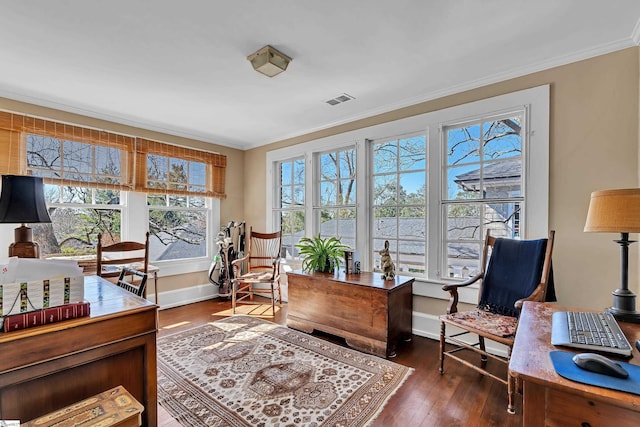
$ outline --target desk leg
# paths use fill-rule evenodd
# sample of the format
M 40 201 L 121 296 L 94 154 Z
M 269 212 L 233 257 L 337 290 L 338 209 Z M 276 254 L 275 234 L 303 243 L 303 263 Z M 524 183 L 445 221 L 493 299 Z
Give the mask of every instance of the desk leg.
M 523 427 L 545 426 L 546 406 L 546 387 L 531 382 L 523 381 Z

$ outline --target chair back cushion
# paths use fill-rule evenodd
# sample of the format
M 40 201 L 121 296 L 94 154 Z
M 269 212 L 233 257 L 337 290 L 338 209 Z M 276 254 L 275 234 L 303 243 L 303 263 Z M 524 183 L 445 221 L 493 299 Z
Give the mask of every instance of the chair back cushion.
M 479 307 L 494 313 L 515 317 L 519 314 L 514 305 L 517 300 L 530 296 L 540 282 L 544 262 L 547 239 L 531 240 L 520 240 L 499 238 L 495 241 L 483 281 Z

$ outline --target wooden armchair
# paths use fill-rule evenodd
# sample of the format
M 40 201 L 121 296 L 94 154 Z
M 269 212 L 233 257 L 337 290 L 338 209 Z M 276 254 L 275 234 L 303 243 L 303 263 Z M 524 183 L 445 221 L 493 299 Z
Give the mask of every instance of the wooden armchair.
M 448 357 L 507 385 L 508 393 L 508 413 L 515 413 L 514 404 L 515 379 L 508 374 L 509 358 L 513 344 L 520 310 L 524 301 L 544 301 L 555 300 L 555 291 L 552 284 L 551 261 L 555 232 L 550 230 L 548 239 L 532 240 L 525 241 L 492 237 L 487 233 L 483 250 L 481 272 L 461 283 L 444 285 L 443 290 L 450 292 L 450 301 L 446 315 L 441 316 L 440 349 L 440 373 L 444 374 L 444 358 Z M 472 284 L 480 280 L 479 299 L 478 305 L 473 311 L 458 312 L 458 289 Z M 502 344 L 508 347 L 508 354 L 506 358 L 499 357 L 486 351 L 485 338 Z M 507 368 L 506 379 L 485 370 L 488 358 L 505 364 Z M 470 350 L 480 354 L 480 367 L 454 354 L 464 349 Z M 467 334 L 474 334 L 478 336 L 478 342 L 471 344 L 459 338 Z M 464 331 L 448 335 L 446 334 L 446 325 L 451 325 Z M 446 343 L 453 343 L 453 349 L 445 350 Z
M 262 305 L 261 301 L 253 301 L 255 295 L 269 298 L 271 305 L 271 316 L 275 316 L 275 305 L 281 305 L 282 301 L 280 285 L 280 256 L 282 241 L 282 232 L 268 233 L 253 232 L 251 226 L 248 237 L 248 249 L 245 256 L 233 261 L 232 265 L 234 273 L 232 281 L 232 312 L 236 314 L 237 303 L 253 304 Z M 246 263 L 246 273 L 241 274 L 243 263 Z M 260 311 L 248 314 L 264 314 Z
M 120 277 L 122 271 L 124 267 L 128 267 L 146 274 L 148 273 L 149 245 L 149 232 L 146 232 L 145 242 L 123 241 L 107 245 L 103 245 L 103 238 L 102 234 L 98 234 L 98 241 L 96 253 L 96 274 L 105 278 L 111 278 Z M 143 296 L 146 296 L 143 289 Z M 132 276 L 132 281 L 135 277 L 136 276 Z

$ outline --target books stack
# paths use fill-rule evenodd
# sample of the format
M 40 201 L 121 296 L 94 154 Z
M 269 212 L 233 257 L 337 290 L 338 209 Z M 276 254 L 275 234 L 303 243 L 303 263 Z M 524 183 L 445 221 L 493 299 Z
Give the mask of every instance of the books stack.
M 83 302 L 71 303 L 45 309 L 10 315 L 4 317 L 4 332 L 8 332 L 46 324 L 54 323 L 59 321 L 89 316 L 90 312 L 90 303 L 84 300 Z

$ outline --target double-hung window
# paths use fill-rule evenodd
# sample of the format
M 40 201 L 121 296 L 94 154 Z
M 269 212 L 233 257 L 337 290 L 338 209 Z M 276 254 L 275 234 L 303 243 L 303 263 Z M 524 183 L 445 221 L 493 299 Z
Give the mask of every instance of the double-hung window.
M 333 236 L 340 238 L 341 242 L 351 247 L 355 247 L 356 241 L 356 152 L 355 147 L 317 154 L 317 164 L 316 169 L 319 173 L 319 178 L 316 182 L 319 198 L 314 211 L 317 226 L 313 228 L 319 230 L 320 237 L 327 238 Z
M 285 252 L 285 256 L 298 256 L 298 250 L 295 246 L 299 239 L 305 235 L 305 162 L 304 158 L 297 158 L 295 159 L 277 162 L 277 180 L 276 184 L 277 192 L 277 199 L 275 208 L 273 210 L 273 220 L 277 228 L 282 229 L 282 247 Z
M 370 141 L 370 149 L 372 153 L 372 229 L 371 237 L 375 267 L 380 268 L 380 260 L 379 249 L 384 248 L 384 241 L 389 241 L 390 254 L 396 266 L 396 271 L 424 274 L 426 266 L 426 215 L 427 135 L 414 135 Z
M 149 153 L 146 157 L 147 187 L 159 191 L 158 193 L 149 192 L 147 196 L 149 232 L 154 236 L 156 243 L 150 256 L 151 260 L 157 261 L 203 257 L 207 255 L 207 215 L 206 198 L 197 194 L 204 194 L 206 189 L 206 163 L 199 161 L 189 160 Z M 168 194 L 163 190 L 177 190 L 178 194 Z
M 45 196 L 52 224 L 33 224 L 34 240 L 40 244 L 41 255 L 83 255 L 93 253 L 96 235 L 101 232 L 108 241 L 120 241 L 122 231 L 122 189 L 129 189 L 128 160 L 130 158 L 125 145 L 132 142 L 132 138 L 68 126 L 60 126 L 47 134 L 25 133 L 26 169 L 28 174 L 45 178 Z
M 524 115 L 523 110 L 516 112 L 443 127 L 443 144 L 446 151 L 446 163 L 443 167 L 443 176 L 445 180 L 445 189 L 442 204 L 442 216 L 444 220 L 444 254 L 447 276 L 465 278 L 479 273 L 483 238 L 488 230 L 495 237 L 519 238 L 523 226 L 521 215 L 526 203 L 523 191 L 523 145 L 522 130 Z

